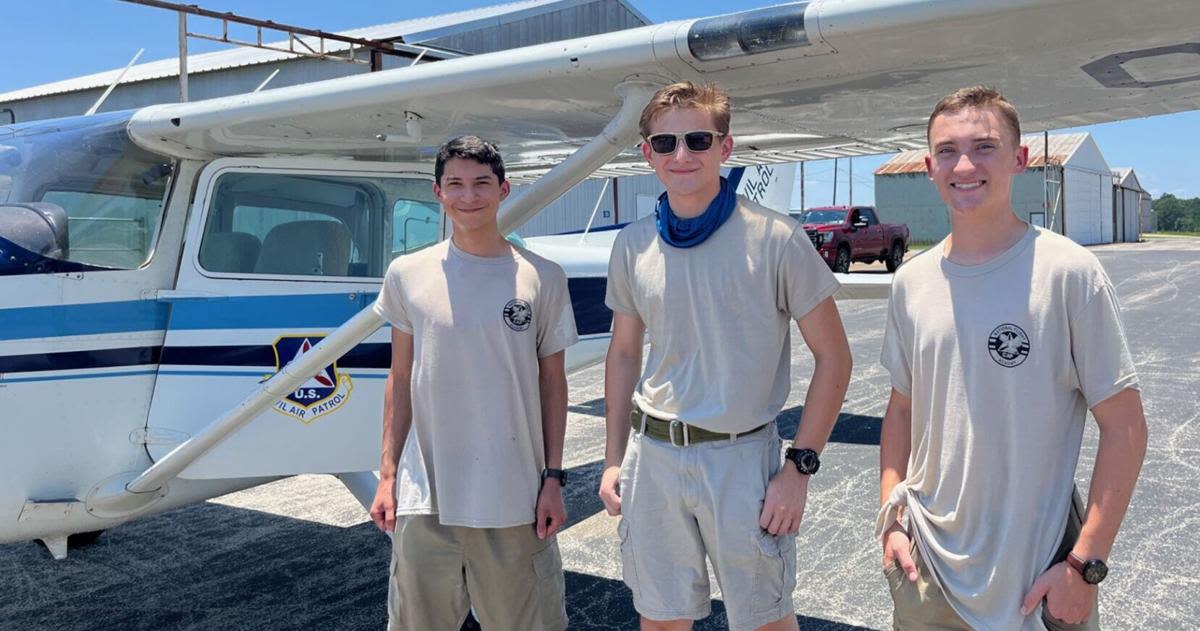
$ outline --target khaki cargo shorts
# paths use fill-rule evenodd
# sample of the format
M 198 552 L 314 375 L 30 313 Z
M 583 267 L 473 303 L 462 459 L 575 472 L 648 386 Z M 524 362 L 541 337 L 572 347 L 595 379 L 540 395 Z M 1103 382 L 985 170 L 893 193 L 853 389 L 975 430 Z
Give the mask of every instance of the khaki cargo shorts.
M 437 515 L 398 516 L 393 541 L 388 600 L 389 631 L 458 631 L 472 606 L 482 627 L 488 631 L 563 631 L 567 626 L 562 563 L 556 539 L 538 540 L 532 524 L 507 528 L 475 528 L 441 525 Z
M 649 620 L 702 619 L 710 614 L 710 583 L 705 557 L 709 557 L 723 595 L 730 630 L 747 631 L 794 614 L 792 596 L 796 583 L 795 535 L 772 536 L 758 526 L 768 480 L 780 468 L 781 442 L 774 422 L 765 428 L 738 438 L 680 446 L 633 433 L 621 469 L 622 518 L 618 526 L 625 584 L 633 591 L 635 610 Z

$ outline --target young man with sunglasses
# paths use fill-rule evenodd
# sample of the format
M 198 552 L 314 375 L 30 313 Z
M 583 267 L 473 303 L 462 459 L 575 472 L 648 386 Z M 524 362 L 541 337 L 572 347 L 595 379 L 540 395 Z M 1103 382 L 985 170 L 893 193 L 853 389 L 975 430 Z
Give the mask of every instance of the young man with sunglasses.
M 852 358 L 832 295 L 839 286 L 796 221 L 738 196 L 719 170 L 732 151 L 728 96 L 716 86 L 681 82 L 659 89 L 641 115 L 642 153 L 665 187 L 654 215 L 627 226 L 616 238 L 610 263 L 606 304 L 614 311 L 613 336 L 606 363 L 607 446 L 600 495 L 610 515 L 618 515 L 624 576 L 645 631 L 685 630 L 710 613 L 710 591 L 705 556 L 712 562 L 722 591 L 731 630 L 796 630 L 792 595 L 796 581 L 794 538 L 803 515 L 810 475 L 817 473 L 820 452 L 828 438 L 848 384 Z M 816 361 L 801 424 L 785 462 L 775 423 L 790 390 L 790 321 L 795 320 Z M 651 351 L 642 373 L 642 347 L 648 331 Z
M 491 631 L 561 631 L 567 627 L 561 559 L 554 535 L 564 522 L 562 455 L 566 415 L 565 349 L 577 340 L 566 277 L 560 266 L 507 242 L 497 228 L 497 212 L 509 191 L 501 155 L 494 145 L 472 135 L 446 142 L 437 155 L 433 189 L 454 229 L 450 240 L 393 260 L 374 308 L 392 324 L 392 362 L 385 398 L 380 482 L 370 515 L 381 530 L 394 532 L 388 607 L 391 631 L 458 631 L 472 606 L 484 629 Z
M 928 174 L 949 209 L 952 234 L 899 269 L 893 282 L 882 356 L 893 386 L 881 429 L 881 509 L 877 526 L 882 541 L 884 572 L 893 596 L 895 629 L 1098 630 L 1097 585 L 1107 574 L 1106 561 L 1132 493 L 1146 448 L 1146 429 L 1135 371 L 1124 335 L 1114 288 L 1095 256 L 1063 236 L 1028 224 L 1014 213 L 1011 200 L 1012 179 L 1027 166 L 1028 148 L 1021 145 L 1017 110 L 994 89 L 974 86 L 946 96 L 935 107 L 928 123 Z M 1097 420 L 1100 436 L 1085 513 L 1073 488 L 1088 408 Z

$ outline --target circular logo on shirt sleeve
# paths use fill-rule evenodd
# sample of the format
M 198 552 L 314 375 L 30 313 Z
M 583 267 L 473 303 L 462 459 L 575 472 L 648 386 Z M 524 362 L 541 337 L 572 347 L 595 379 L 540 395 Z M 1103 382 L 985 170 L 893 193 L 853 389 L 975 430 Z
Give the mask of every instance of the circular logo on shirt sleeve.
M 1024 362 L 1030 352 L 1030 344 L 1028 336 L 1019 326 L 1005 323 L 995 328 L 988 338 L 988 347 L 990 355 L 995 362 L 1004 367 L 1016 367 Z
M 520 299 L 513 299 L 506 304 L 503 310 L 503 318 L 508 327 L 516 331 L 523 331 L 528 328 L 533 317 L 533 313 L 531 305 L 527 301 Z

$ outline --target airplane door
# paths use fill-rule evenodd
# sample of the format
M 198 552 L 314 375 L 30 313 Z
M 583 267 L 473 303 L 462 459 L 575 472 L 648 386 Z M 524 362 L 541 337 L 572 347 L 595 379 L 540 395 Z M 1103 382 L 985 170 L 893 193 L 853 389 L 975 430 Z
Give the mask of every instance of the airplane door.
M 146 432 L 150 456 L 156 460 L 219 417 L 287 363 L 315 346 L 325 335 L 374 301 L 390 260 L 440 241 L 442 229 L 439 207 L 431 189 L 431 176 L 417 169 L 396 173 L 396 165 L 329 166 L 331 162 L 218 160 L 201 174 L 176 288 L 159 297 L 171 306 L 166 339 Z M 378 465 L 383 386 L 390 362 L 390 329 L 385 326 L 191 465 L 182 478 L 222 478 L 372 470 Z

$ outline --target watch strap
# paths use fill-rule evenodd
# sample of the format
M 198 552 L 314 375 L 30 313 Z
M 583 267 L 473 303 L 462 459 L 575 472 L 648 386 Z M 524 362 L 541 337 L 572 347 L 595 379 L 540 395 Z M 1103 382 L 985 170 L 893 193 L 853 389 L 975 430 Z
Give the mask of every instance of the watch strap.
M 820 465 L 819 455 L 815 450 L 807 448 L 788 448 L 785 453 L 785 457 L 793 463 L 801 474 L 806 475 L 812 475 L 818 472 Z
M 567 472 L 562 469 L 546 468 L 542 470 L 541 478 L 543 482 L 548 478 L 552 478 L 557 479 L 562 487 L 565 487 L 567 482 Z

